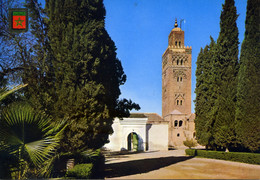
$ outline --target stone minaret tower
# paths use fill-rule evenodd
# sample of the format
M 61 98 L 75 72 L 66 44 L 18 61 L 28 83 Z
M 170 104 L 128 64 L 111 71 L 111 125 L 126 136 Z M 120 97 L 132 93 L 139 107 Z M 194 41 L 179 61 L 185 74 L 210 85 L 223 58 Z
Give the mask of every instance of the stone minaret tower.
M 177 127 L 182 126 L 182 127 L 185 125 L 182 125 L 186 119 L 187 120 L 191 113 L 191 54 L 192 48 L 184 45 L 184 31 L 179 28 L 176 19 L 174 27 L 171 31 L 168 37 L 168 46 L 162 57 L 162 116 L 164 120 L 169 121 L 169 144 L 172 144 L 173 139 L 172 136 L 176 138 L 173 134 L 173 130 L 176 125 L 177 120 Z M 183 132 L 181 133 L 177 133 L 179 138 Z M 178 123 L 182 120 L 181 124 Z

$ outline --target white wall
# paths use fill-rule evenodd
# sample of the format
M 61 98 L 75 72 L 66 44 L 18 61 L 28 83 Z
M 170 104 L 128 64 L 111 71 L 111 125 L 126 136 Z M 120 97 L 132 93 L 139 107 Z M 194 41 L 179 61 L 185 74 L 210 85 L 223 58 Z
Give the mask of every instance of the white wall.
M 109 143 L 104 145 L 104 147 L 113 151 L 120 151 L 122 142 L 121 143 L 122 135 L 122 128 L 119 121 L 121 121 L 117 118 L 115 118 L 114 123 L 112 125 L 113 131 L 114 131 L 112 135 L 109 135 L 109 141 L 110 141 Z
M 168 150 L 168 124 L 152 124 L 152 125 L 148 131 L 148 150 Z
M 168 150 L 168 122 L 167 124 L 163 123 L 155 124 L 147 124 L 147 118 L 125 118 L 122 120 L 117 119 L 116 117 L 112 126 L 114 132 L 113 134 L 109 136 L 110 143 L 106 144 L 104 147 L 110 150 L 115 151 L 119 151 L 124 149 L 127 150 L 128 143 L 127 142 L 127 138 L 130 133 L 134 132 L 138 135 L 139 139 L 139 145 L 138 150 L 146 150 L 147 143 L 148 145 L 148 150 Z
M 138 135 L 139 139 L 139 143 L 138 150 L 145 150 L 146 138 L 146 128 L 147 118 L 123 118 L 123 120 L 120 120 L 117 118 L 116 117 L 112 126 L 114 133 L 111 135 L 109 137 L 110 142 L 109 143 L 104 145 L 104 147 L 110 150 L 114 151 L 127 150 L 127 146 L 128 146 L 127 142 L 127 138 L 130 133 L 134 132 Z

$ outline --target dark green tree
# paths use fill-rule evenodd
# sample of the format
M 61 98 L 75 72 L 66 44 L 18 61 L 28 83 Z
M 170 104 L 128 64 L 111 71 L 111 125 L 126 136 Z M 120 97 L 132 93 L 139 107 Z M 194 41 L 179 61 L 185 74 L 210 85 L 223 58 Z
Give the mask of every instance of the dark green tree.
M 259 29 L 260 19 L 260 6 L 259 8 L 260 0 L 247 0 L 247 12 L 245 26 L 245 37 L 241 47 L 240 66 L 238 76 L 237 100 L 236 117 L 237 125 L 236 127 L 238 138 L 244 146 L 252 151 L 260 150 L 260 33 Z
M 111 127 L 114 117 L 119 115 L 124 116 L 129 115 L 129 110 L 133 108 L 139 109 L 138 105 L 127 100 L 119 100 L 120 91 L 119 86 L 123 84 L 127 80 L 120 62 L 116 56 L 116 48 L 114 43 L 105 29 L 105 9 L 103 4 L 103 0 L 46 0 L 46 10 L 48 18 L 48 37 L 50 41 L 52 61 L 55 77 L 55 101 L 52 113 L 55 119 L 67 118 L 69 125 L 65 131 L 61 146 L 61 151 L 74 151 L 84 148 L 99 148 L 108 142 L 108 135 L 113 132 Z
M 53 89 L 55 79 L 54 78 L 53 67 L 50 55 L 50 48 L 49 41 L 47 35 L 47 27 L 45 22 L 45 18 L 46 14 L 45 14 L 41 4 L 36 0 L 26 0 L 25 7 L 27 7 L 29 11 L 30 20 L 30 28 L 31 44 L 29 52 L 30 52 L 30 56 L 28 60 L 30 64 L 26 66 L 22 73 L 22 81 L 28 85 L 25 89 L 25 95 L 27 99 L 32 105 L 36 109 L 44 111 L 48 114 L 50 114 L 50 109 L 53 109 L 54 100 L 53 95 L 54 97 L 54 87 Z
M 195 94 L 196 92 L 195 108 L 196 116 L 195 120 L 196 136 L 199 144 L 212 147 L 214 146 L 213 135 L 212 136 L 213 130 L 213 119 L 211 115 L 214 101 L 213 92 L 214 82 L 213 78 L 212 69 L 214 65 L 214 54 L 215 42 L 212 37 L 210 37 L 211 41 L 210 45 L 206 45 L 204 49 L 200 51 L 197 61 L 196 78 L 196 85 Z
M 236 92 L 237 83 L 238 63 L 238 30 L 236 22 L 238 16 L 237 13 L 234 0 L 225 0 L 221 14 L 220 21 L 220 31 L 219 36 L 217 40 L 216 51 L 217 56 L 215 57 L 214 70 L 215 78 L 214 76 L 216 86 L 213 93 L 216 95 L 216 101 L 214 102 L 213 115 L 215 119 L 214 128 L 214 137 L 215 143 L 219 146 L 227 148 L 236 144 L 235 129 L 235 114 Z
M 204 83 L 203 75 L 204 65 L 203 67 L 204 57 L 204 53 L 202 47 L 201 49 L 196 62 L 197 67 L 196 70 L 196 86 L 195 91 L 196 95 L 195 104 L 195 111 L 196 115 L 195 119 L 195 123 L 196 137 L 199 144 L 203 145 L 207 145 L 207 141 L 204 139 L 205 135 L 204 125 L 205 121 L 205 119 L 203 111 L 204 104 L 203 103 L 203 96 L 204 96 L 202 87 Z

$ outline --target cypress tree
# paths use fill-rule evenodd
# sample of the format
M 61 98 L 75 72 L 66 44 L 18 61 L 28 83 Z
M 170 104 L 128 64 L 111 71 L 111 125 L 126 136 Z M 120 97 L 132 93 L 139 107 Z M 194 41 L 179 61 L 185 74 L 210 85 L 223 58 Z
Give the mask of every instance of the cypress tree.
M 236 127 L 238 138 L 244 146 L 252 151 L 260 150 L 260 31 L 259 33 L 260 16 L 259 18 L 260 10 L 259 6 L 260 0 L 247 0 L 247 10 L 245 26 L 245 35 L 243 43 L 242 42 L 240 61 L 240 66 L 238 76 L 237 100 L 236 117 L 237 125 Z
M 44 16 L 46 16 L 42 7 L 40 3 L 36 0 L 26 0 L 25 8 L 26 6 L 29 10 L 29 14 L 31 42 L 32 46 L 30 47 L 28 59 L 28 66 L 23 70 L 22 75 L 22 82 L 29 85 L 24 89 L 25 95 L 27 99 L 34 108 L 40 110 L 44 111 L 48 114 L 50 114 L 50 109 L 53 109 L 54 100 L 53 96 L 54 90 L 53 88 L 54 82 L 53 68 L 51 60 L 49 51 L 50 51 L 49 41 L 47 37 L 47 29 L 46 24 L 44 20 Z
M 119 86 L 123 84 L 127 80 L 120 62 L 116 56 L 116 48 L 114 43 L 105 29 L 105 9 L 102 0 L 46 0 L 46 7 L 48 18 L 48 35 L 50 42 L 55 78 L 55 86 L 56 97 L 53 111 L 52 113 L 56 119 L 67 118 L 69 125 L 65 131 L 63 139 L 61 142 L 61 150 L 74 152 L 83 148 L 101 148 L 108 140 L 108 135 L 113 132 L 111 127 L 114 117 L 120 115 L 129 115 L 129 110 L 133 108 L 139 109 L 138 105 L 125 99 L 120 101 L 118 98 L 120 94 Z
M 223 147 L 228 148 L 236 144 L 235 129 L 235 113 L 236 91 L 237 82 L 238 64 L 238 30 L 236 22 L 238 16 L 237 13 L 234 0 L 226 0 L 221 13 L 220 22 L 220 32 L 217 41 L 216 51 L 217 55 L 214 65 L 215 83 L 216 87 L 214 88 L 213 92 L 216 96 L 216 101 L 214 102 L 213 115 L 215 119 L 214 126 L 214 137 L 215 143 L 219 146 Z
M 215 55 L 215 49 L 216 44 L 213 38 L 210 35 L 210 40 L 211 40 L 210 44 L 207 48 L 207 51 L 205 51 L 205 88 L 204 86 L 205 92 L 205 111 L 204 109 L 206 121 L 205 122 L 205 129 L 206 135 L 207 145 L 212 148 L 215 147 L 215 144 L 213 136 L 214 132 L 213 127 L 215 121 L 212 115 L 214 113 L 213 109 L 215 101 L 215 97 L 214 90 L 215 86 L 216 86 L 214 82 L 214 75 L 212 70 L 214 67 L 215 63 L 214 59 Z
M 195 91 L 196 95 L 195 104 L 195 111 L 196 115 L 195 119 L 195 123 L 196 137 L 199 144 L 203 145 L 207 145 L 207 141 L 205 139 L 205 131 L 204 127 L 205 120 L 205 116 L 203 112 L 204 103 L 203 102 L 203 89 L 202 87 L 204 83 L 203 73 L 204 67 L 203 68 L 204 57 L 203 59 L 204 53 L 202 47 L 201 49 L 196 62 L 197 66 L 196 71 L 196 86 Z
M 201 48 L 201 50 L 197 60 L 196 79 L 196 85 L 195 94 L 196 92 L 195 109 L 196 115 L 195 122 L 196 134 L 198 142 L 202 145 L 206 145 L 206 147 L 211 146 L 211 148 L 214 144 L 212 132 L 213 132 L 212 127 L 212 122 L 211 113 L 213 105 L 212 94 L 212 87 L 213 83 L 212 74 L 212 68 L 214 64 L 214 57 L 213 59 L 214 52 L 215 42 L 212 37 L 210 37 L 211 41 L 210 45 L 206 45 L 203 51 Z

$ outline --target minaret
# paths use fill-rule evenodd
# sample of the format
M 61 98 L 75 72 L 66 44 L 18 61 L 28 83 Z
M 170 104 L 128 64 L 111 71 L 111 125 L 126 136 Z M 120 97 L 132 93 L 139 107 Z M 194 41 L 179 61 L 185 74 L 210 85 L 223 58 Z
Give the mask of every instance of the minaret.
M 177 110 L 182 114 L 191 114 L 191 55 L 192 47 L 184 47 L 184 31 L 179 28 L 176 19 L 174 27 L 171 31 L 168 38 L 168 47 L 164 53 L 162 57 L 162 117 L 164 118 L 170 114 L 175 110 Z
M 187 130 L 190 122 L 189 119 L 191 115 L 191 56 L 192 48 L 184 45 L 184 31 L 179 28 L 178 25 L 177 20 L 175 20 L 174 28 L 171 31 L 168 37 L 168 46 L 162 57 L 162 116 L 165 121 L 169 121 L 169 146 L 177 146 L 182 145 L 183 141 L 187 138 Z

